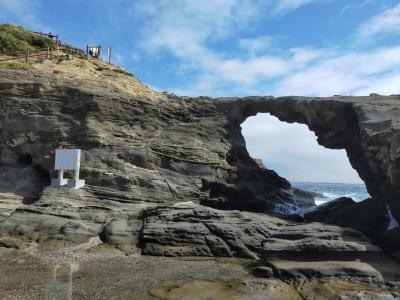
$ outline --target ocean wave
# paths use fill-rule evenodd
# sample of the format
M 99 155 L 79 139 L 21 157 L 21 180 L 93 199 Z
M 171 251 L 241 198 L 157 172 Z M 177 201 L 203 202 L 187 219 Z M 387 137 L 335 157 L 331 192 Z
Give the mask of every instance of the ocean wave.
M 331 201 L 329 200 L 324 200 L 326 201 L 319 200 L 315 200 L 315 204 L 318 206 L 319 206 L 325 203 Z
M 360 184 L 352 184 L 330 183 L 312 183 L 309 182 L 305 183 L 294 183 L 293 186 L 300 189 L 307 191 L 318 193 L 322 195 L 322 197 L 316 197 L 315 200 L 316 204 L 319 205 L 336 199 L 341 197 L 345 197 L 352 198 L 353 200 L 358 202 L 370 197 L 364 185 Z
M 328 192 L 323 192 L 322 195 L 326 198 L 335 199 L 340 197 L 340 195 L 338 194 L 336 194 Z

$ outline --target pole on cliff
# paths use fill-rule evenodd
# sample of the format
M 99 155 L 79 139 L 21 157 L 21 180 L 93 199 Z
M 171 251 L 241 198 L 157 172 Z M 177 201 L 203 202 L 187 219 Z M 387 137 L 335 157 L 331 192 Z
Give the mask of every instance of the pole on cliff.
M 112 52 L 112 47 L 109 46 L 108 49 L 108 64 L 111 64 Z

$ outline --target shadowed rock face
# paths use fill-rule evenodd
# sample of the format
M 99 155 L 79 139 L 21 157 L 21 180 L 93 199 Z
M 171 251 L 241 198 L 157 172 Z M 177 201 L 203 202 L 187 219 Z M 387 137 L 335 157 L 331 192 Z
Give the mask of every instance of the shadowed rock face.
M 349 267 L 355 259 L 384 255 L 365 236 L 356 230 L 318 223 L 299 224 L 268 216 L 272 212 L 285 213 L 312 205 L 304 193 L 294 191 L 288 182 L 273 171 L 262 167 L 248 155 L 240 125 L 246 118 L 259 112 L 269 112 L 284 121 L 305 123 L 317 134 L 319 143 L 329 148 L 346 148 L 351 164 L 357 169 L 376 203 L 389 204 L 394 216 L 399 219 L 397 191 L 397 97 L 333 98 L 326 99 L 289 97 L 285 98 L 257 97 L 234 99 L 188 98 L 154 92 L 140 84 L 137 79 L 116 73 L 104 66 L 98 68 L 87 66 L 83 69 L 72 65 L 79 62 L 38 66 L 29 71 L 0 71 L 0 173 L 6 182 L 20 182 L 18 191 L 11 185 L 1 185 L 0 218 L 0 247 L 22 248 L 32 244 L 44 249 L 60 248 L 73 244 L 81 244 L 93 237 L 126 253 L 137 252 L 150 255 L 181 256 L 232 256 L 268 260 L 275 275 L 282 272 L 296 276 L 315 255 L 319 256 L 318 274 L 343 274 L 350 270 L 355 274 L 380 274 L 360 264 Z M 88 184 L 81 190 L 48 187 L 49 174 L 53 175 L 54 149 L 61 145 L 65 148 L 79 148 L 83 151 L 81 174 Z M 285 265 L 276 257 L 282 255 L 294 261 L 299 252 L 306 254 L 301 264 Z M 29 189 L 35 191 L 33 200 L 26 204 L 19 196 Z M 21 164 L 32 171 L 7 173 L 10 164 L 14 169 Z M 335 267 L 324 273 L 324 260 L 334 260 Z
M 291 191 L 289 183 L 272 171 L 261 167 L 248 155 L 240 129 L 219 111 L 212 100 L 180 98 L 161 94 L 153 97 L 133 95 L 115 87 L 105 87 L 101 83 L 80 80 L 75 81 L 61 75 L 37 76 L 24 72 L 2 72 L 0 87 L 0 127 L 0 164 L 5 167 L 11 155 L 17 158 L 28 155 L 34 165 L 51 172 L 54 159 L 54 150 L 60 145 L 66 148 L 79 148 L 83 150 L 81 175 L 95 192 L 106 189 L 124 193 L 126 197 L 150 203 L 174 203 L 180 201 L 192 201 L 223 209 L 236 209 L 261 212 L 271 211 L 278 204 L 288 208 L 296 208 L 296 197 Z
M 380 96 L 376 95 L 367 97 L 340 97 L 321 98 L 287 97 L 276 98 L 270 97 L 250 97 L 242 99 L 218 99 L 217 106 L 220 112 L 224 112 L 232 123 L 240 124 L 250 116 L 254 116 L 258 113 L 269 113 L 277 117 L 282 121 L 291 123 L 296 122 L 305 124 L 317 135 L 319 144 L 330 149 L 345 149 L 351 164 L 365 183 L 369 193 L 375 200 L 388 205 L 397 221 L 400 221 L 400 109 L 399 104 L 400 96 Z

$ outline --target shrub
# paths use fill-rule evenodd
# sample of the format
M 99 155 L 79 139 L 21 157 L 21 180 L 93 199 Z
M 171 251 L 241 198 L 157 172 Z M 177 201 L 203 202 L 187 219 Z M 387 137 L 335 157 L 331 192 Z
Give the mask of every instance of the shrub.
M 11 52 L 37 49 L 49 47 L 54 47 L 54 41 L 48 37 L 33 33 L 28 31 L 21 26 L 17 26 L 12 24 L 0 24 L 0 48 L 4 48 L 8 51 Z
M 134 75 L 129 72 L 121 68 L 115 68 L 113 71 L 124 75 L 134 77 L 132 76 Z
M 33 47 L 27 42 L 26 41 L 17 39 L 15 36 L 10 33 L 6 32 L 1 32 L 0 30 L 0 48 L 5 48 L 7 52 L 14 52 L 18 51 L 31 50 Z

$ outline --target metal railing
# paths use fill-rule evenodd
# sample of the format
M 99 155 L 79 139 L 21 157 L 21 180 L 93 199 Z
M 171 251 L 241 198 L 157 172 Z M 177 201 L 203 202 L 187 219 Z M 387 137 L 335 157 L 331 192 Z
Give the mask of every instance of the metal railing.
M 60 45 L 59 49 L 63 52 L 69 54 L 81 55 L 85 56 L 85 51 L 79 48 L 74 47 L 67 45 Z
M 58 53 L 62 52 L 66 54 L 77 55 L 84 55 L 84 51 L 81 49 L 65 45 L 61 45 L 56 49 L 50 47 L 39 49 L 20 51 L 4 53 L 0 53 L 0 62 L 6 61 L 19 60 L 23 59 L 27 62 L 30 60 L 42 58 L 43 59 L 53 59 L 54 56 L 61 57 Z

